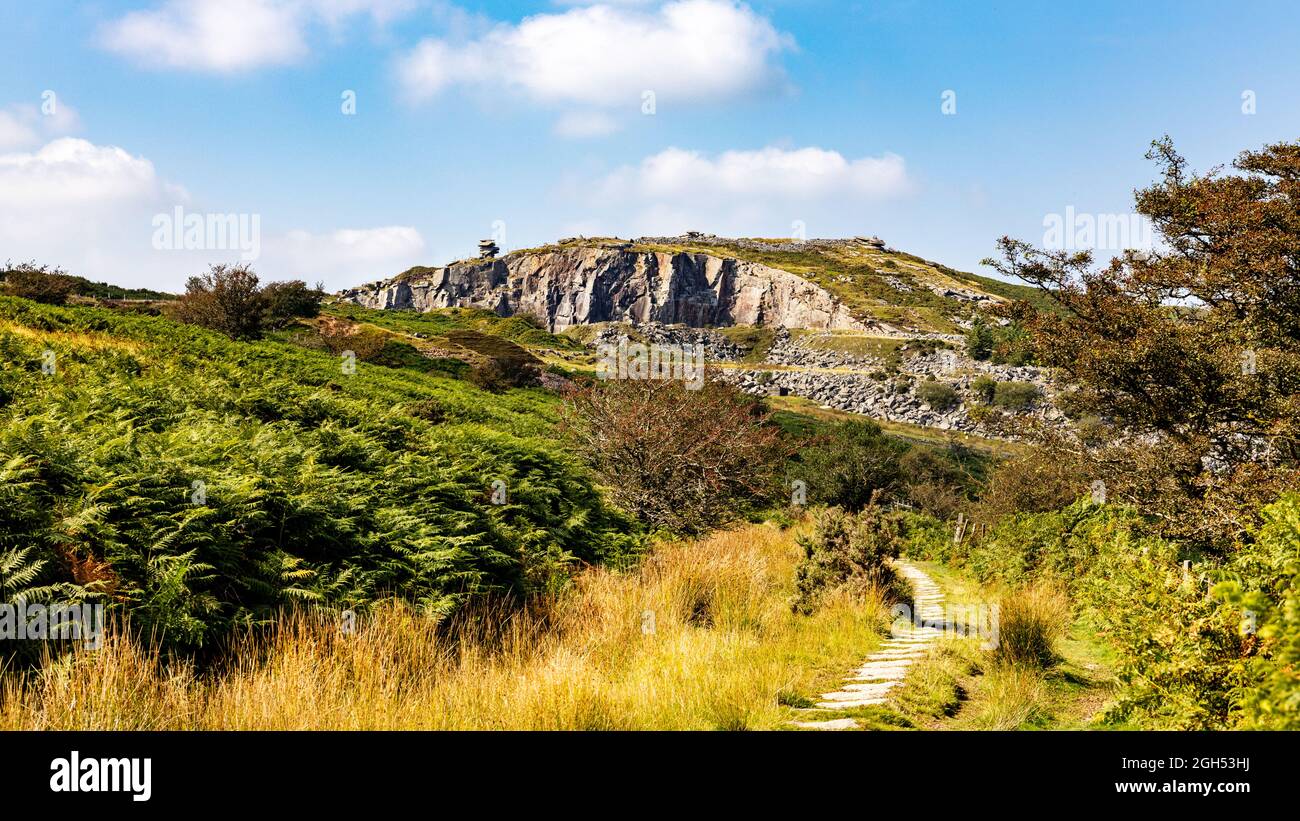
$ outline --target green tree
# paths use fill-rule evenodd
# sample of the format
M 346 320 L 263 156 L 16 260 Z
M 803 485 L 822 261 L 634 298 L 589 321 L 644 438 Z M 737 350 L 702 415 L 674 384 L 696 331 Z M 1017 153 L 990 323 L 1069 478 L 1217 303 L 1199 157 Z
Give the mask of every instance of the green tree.
M 993 354 L 995 339 L 992 330 L 982 315 L 976 314 L 966 336 L 966 346 L 968 355 L 977 360 L 986 360 Z
M 1107 482 L 1111 498 L 1131 502 L 1165 522 L 1173 533 L 1224 543 L 1247 532 L 1262 504 L 1300 481 L 1300 202 L 1300 143 L 1279 143 L 1239 155 L 1231 172 L 1190 173 L 1168 138 L 1153 143 L 1149 156 L 1162 170 L 1161 180 L 1137 193 L 1136 210 L 1150 219 L 1159 237 L 1158 250 L 1126 252 L 1101 268 L 1094 267 L 1091 253 L 1038 249 L 1007 236 L 1000 240 L 1001 260 L 985 260 L 1003 274 L 1030 282 L 1051 293 L 1061 310 L 1038 313 L 1022 302 L 1012 312 L 1030 328 L 1039 360 L 1062 370 L 1081 389 L 1073 399 L 1085 411 L 1120 422 L 1130 442 L 1140 435 L 1142 444 L 1088 454 L 1096 475 Z

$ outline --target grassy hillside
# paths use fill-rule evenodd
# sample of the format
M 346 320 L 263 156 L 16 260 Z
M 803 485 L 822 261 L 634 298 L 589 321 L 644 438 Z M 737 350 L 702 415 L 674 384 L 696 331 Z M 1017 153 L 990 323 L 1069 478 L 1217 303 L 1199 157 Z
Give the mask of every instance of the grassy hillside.
M 861 318 L 879 320 L 908 331 L 954 333 L 961 331 L 954 320 L 970 314 L 969 303 L 935 291 L 958 290 L 990 295 L 999 301 L 1023 299 L 1044 308 L 1052 301 L 1037 289 L 967 273 L 902 252 L 873 248 L 850 240 L 829 245 L 811 243 L 796 251 L 778 247 L 793 242 L 790 238 L 740 242 L 711 238 L 708 242 L 684 242 L 667 245 L 635 243 L 631 248 L 642 251 L 708 253 L 759 263 L 798 274 L 833 293 Z M 762 248 L 763 243 L 772 245 L 770 250 Z
M 339 357 L 271 339 L 247 344 L 161 318 L 88 307 L 53 308 L 13 298 L 0 298 L 0 554 L 23 550 L 22 566 L 37 569 L 30 585 L 61 585 L 65 597 L 97 597 L 131 613 L 136 626 L 182 646 L 205 647 L 232 625 L 258 622 L 284 603 L 317 601 L 359 606 L 395 594 L 434 612 L 445 612 L 476 592 L 521 594 L 550 586 L 577 562 L 614 558 L 634 550 L 633 526 L 605 505 L 587 477 L 553 439 L 556 398 L 535 388 L 491 394 L 444 375 L 357 362 L 352 374 Z

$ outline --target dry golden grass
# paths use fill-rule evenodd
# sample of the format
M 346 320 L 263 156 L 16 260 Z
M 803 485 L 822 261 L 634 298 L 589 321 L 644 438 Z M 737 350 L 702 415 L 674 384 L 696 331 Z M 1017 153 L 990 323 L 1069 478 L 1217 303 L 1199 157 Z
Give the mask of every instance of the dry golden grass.
M 1068 597 L 1059 585 L 1043 580 L 1000 597 L 998 612 L 999 640 L 994 656 L 997 661 L 1012 664 L 1022 664 L 1045 668 L 1051 666 L 1059 657 L 1057 645 L 1067 632 L 1072 621 L 1072 607 Z
M 165 665 L 159 657 L 116 637 L 98 651 L 83 650 L 22 680 L 11 676 L 0 691 L 0 729 L 757 729 L 782 727 L 790 712 L 779 702 L 815 692 L 835 681 L 877 643 L 888 619 L 887 610 L 874 593 L 832 595 L 814 616 L 797 616 L 790 609 L 794 570 L 800 554 L 792 533 L 755 525 L 694 542 L 661 545 L 641 567 L 628 574 L 596 569 L 580 575 L 571 591 L 550 604 L 512 613 L 482 611 L 450 630 L 400 607 L 388 607 L 344 636 L 335 616 L 301 614 L 285 618 L 269 638 L 236 640 L 221 670 L 200 675 L 189 665 Z
M 1016 730 L 1046 718 L 1050 711 L 1050 693 L 1042 672 L 1032 667 L 1013 664 L 994 664 L 980 680 L 975 698 L 962 712 L 955 726 L 960 729 L 983 730 Z

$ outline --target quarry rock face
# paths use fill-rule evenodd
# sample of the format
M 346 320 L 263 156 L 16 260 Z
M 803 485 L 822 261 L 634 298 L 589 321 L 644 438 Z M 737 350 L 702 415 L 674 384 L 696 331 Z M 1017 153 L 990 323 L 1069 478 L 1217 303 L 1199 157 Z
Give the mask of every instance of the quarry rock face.
M 341 292 L 340 298 L 371 308 L 428 310 L 452 307 L 472 307 L 491 310 L 501 315 L 534 314 L 555 332 L 573 325 L 611 321 L 653 322 L 697 327 L 743 325 L 817 329 L 876 330 L 876 324 L 858 320 L 829 292 L 795 274 L 761 264 L 700 253 L 643 252 L 605 247 L 563 247 L 538 251 L 516 252 L 501 258 L 460 262 Z

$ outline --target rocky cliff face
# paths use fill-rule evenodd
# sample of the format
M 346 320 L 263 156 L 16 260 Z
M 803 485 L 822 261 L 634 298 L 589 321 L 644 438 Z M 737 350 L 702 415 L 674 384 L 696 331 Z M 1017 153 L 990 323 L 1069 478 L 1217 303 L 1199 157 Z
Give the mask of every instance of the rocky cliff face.
M 552 332 L 584 323 L 612 321 L 679 323 L 694 327 L 741 325 L 823 329 L 868 330 L 876 327 L 852 317 L 845 306 L 824 289 L 792 273 L 756 263 L 700 253 L 657 253 L 605 247 L 561 247 L 512 253 L 500 259 L 463 262 L 341 292 L 340 297 L 369 308 L 429 310 L 450 307 L 477 307 L 505 315 L 532 313 L 545 321 Z

